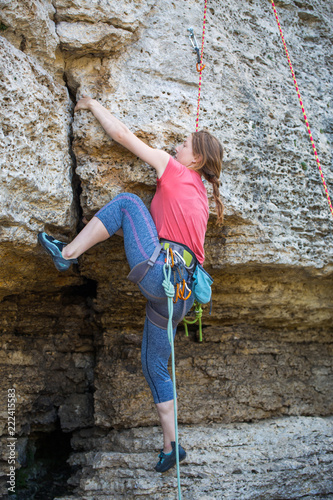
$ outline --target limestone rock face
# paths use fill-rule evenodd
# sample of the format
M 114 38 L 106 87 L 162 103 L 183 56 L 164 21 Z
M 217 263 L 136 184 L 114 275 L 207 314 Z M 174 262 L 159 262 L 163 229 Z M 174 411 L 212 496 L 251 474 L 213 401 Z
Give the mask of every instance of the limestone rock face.
M 113 27 L 102 23 L 93 24 L 80 22 L 74 23 L 60 22 L 57 27 L 57 34 L 60 40 L 62 49 L 67 52 L 70 51 L 75 52 L 76 55 L 95 54 L 102 56 L 111 54 L 123 49 L 124 45 L 127 40 L 131 40 L 131 34 L 125 30 L 121 34 L 119 29 Z
M 57 22 L 65 21 L 73 23 L 81 22 L 96 23 L 100 22 L 133 32 L 144 22 L 144 19 L 153 7 L 157 5 L 156 0 L 138 0 L 134 2 L 131 0 L 125 0 L 122 3 L 105 0 L 80 0 L 79 2 L 71 0 L 56 0 L 52 3 L 55 5 Z
M 228 236 L 215 250 L 214 265 L 254 263 L 297 265 L 331 269 L 332 225 L 308 135 L 272 13 L 266 5 L 252 10 L 246 1 L 238 8 L 218 6 L 213 2 L 208 25 L 202 104 L 201 125 L 211 129 L 224 144 L 226 151 L 222 182 L 222 192 L 227 208 L 227 224 L 218 237 Z M 79 81 L 83 92 L 88 90 L 141 136 L 157 147 L 172 147 L 194 128 L 197 77 L 186 36 L 186 21 L 200 26 L 202 11 L 199 3 L 191 5 L 187 11 L 168 16 L 169 4 L 164 2 L 150 12 L 139 40 L 115 60 L 103 61 L 103 69 L 82 66 Z M 332 122 L 329 97 L 325 90 L 330 81 L 329 70 L 325 62 L 325 54 L 331 42 L 331 33 L 321 36 L 330 18 L 330 8 L 321 3 L 316 19 L 300 16 L 297 7 L 292 6 L 297 24 L 289 27 L 288 16 L 290 11 L 281 11 L 293 59 L 299 75 L 299 83 L 323 164 L 328 185 L 332 180 L 330 166 Z M 147 172 L 138 167 L 135 158 L 121 156 L 120 165 L 112 143 L 105 143 L 105 135 L 97 132 L 100 126 L 83 112 L 75 116 L 75 149 L 79 174 L 83 179 L 90 178 L 88 190 L 83 184 L 82 206 L 88 211 L 95 210 L 106 202 L 100 186 L 102 176 L 107 190 L 114 194 L 114 184 L 132 184 L 147 183 Z M 99 84 L 91 83 L 92 70 Z M 173 50 L 162 50 L 171 44 Z M 173 39 L 166 38 L 172 32 Z
M 73 224 L 72 160 L 69 153 L 70 115 L 71 108 L 66 89 L 55 82 L 49 74 L 45 71 L 32 59 L 10 45 L 4 38 L 0 40 L 1 45 L 3 70 L 1 84 L 2 162 L 1 169 L 3 193 L 2 220 L 8 228 L 2 230 L 2 241 L 13 241 L 35 243 L 36 230 L 44 221 L 55 226 L 63 226 L 69 230 Z
M 16 389 L 17 468 L 29 470 L 29 456 L 38 457 L 39 438 L 60 430 L 76 450 L 69 461 L 81 470 L 70 479 L 74 491 L 72 498 L 110 498 L 109 484 L 114 484 L 113 498 L 172 498 L 175 477 L 155 478 L 150 473 L 151 451 L 161 448 L 156 411 L 139 363 L 145 301 L 135 286 L 125 278 L 129 271 L 121 238 L 116 236 L 88 251 L 71 270 L 60 275 L 37 244 L 37 233 L 44 230 L 67 243 L 81 227 L 81 216 L 88 218 L 121 191 L 134 192 L 149 206 L 156 187 L 156 172 L 107 136 L 90 111 L 74 112 L 74 104 L 84 93 L 97 99 L 146 143 L 173 153 L 175 146 L 195 129 L 198 82 L 196 55 L 190 46 L 188 27 L 193 27 L 200 46 L 204 2 L 86 0 L 0 1 L 0 113 L 1 117 L 0 300 L 1 349 L 0 353 L 2 462 L 0 468 L 3 480 L 7 473 L 7 389 Z M 195 325 L 186 339 L 181 326 L 176 339 L 176 364 L 180 424 L 191 428 L 184 433 L 186 447 L 195 452 L 183 474 L 187 498 L 255 498 L 320 498 L 331 494 L 332 461 L 327 445 L 332 436 L 330 416 L 332 412 L 333 222 L 270 2 L 208 0 L 199 128 L 207 128 L 224 143 L 225 155 L 220 191 L 226 207 L 224 227 L 216 227 L 211 186 L 206 184 L 211 211 L 205 246 L 207 271 L 214 277 L 212 315 L 204 308 L 202 344 Z M 329 192 L 333 197 L 332 142 L 332 6 L 325 0 L 280 0 L 276 5 Z M 283 445 L 283 432 L 306 448 L 296 450 Z M 269 464 L 261 459 L 258 450 L 272 458 Z M 250 445 L 242 455 L 245 435 Z M 225 432 L 234 445 L 219 437 Z M 238 456 L 227 455 L 235 446 Z M 134 462 L 142 459 L 142 471 Z M 229 460 L 219 458 L 221 450 Z
M 18 50 L 5 39 L 0 39 L 2 59 L 0 106 L 1 122 L 1 244 L 0 253 L 2 263 L 0 273 L 1 278 L 0 291 L 1 297 L 33 289 L 50 280 L 50 273 L 38 272 L 38 267 L 43 266 L 36 251 L 36 234 L 45 227 L 60 228 L 63 233 L 73 233 L 76 224 L 76 210 L 72 186 L 73 164 L 70 152 L 71 114 L 72 105 L 68 98 L 67 89 L 62 85 L 33 58 Z
M 181 429 L 181 441 L 187 452 L 187 457 L 180 465 L 182 499 L 227 499 L 234 500 L 250 498 L 330 498 L 332 490 L 332 419 L 302 417 L 268 421 L 258 424 L 189 426 Z M 153 471 L 159 446 L 159 430 L 155 428 L 142 428 L 129 431 L 113 432 L 104 437 L 82 433 L 73 444 L 81 449 L 88 442 L 93 442 L 99 453 L 76 452 L 70 462 L 82 465 L 82 471 L 73 480 L 78 486 L 78 495 L 60 497 L 56 500 L 97 499 L 103 500 L 128 498 L 177 499 L 177 484 L 174 470 L 159 476 Z
M 52 74 L 61 63 L 58 59 L 57 48 L 59 41 L 56 32 L 54 19 L 55 13 L 54 2 L 48 0 L 41 2 L 38 0 L 1 0 L 0 5 L 1 33 L 20 51 L 34 56 L 42 65 L 46 65 Z
M 324 333 L 325 328 L 298 332 L 282 329 L 249 328 L 244 325 L 238 328 L 213 325 L 204 329 L 204 343 L 197 342 L 195 332 L 187 338 L 181 328 L 176 342 L 177 364 L 177 390 L 179 397 L 179 421 L 185 423 L 249 421 L 260 418 L 269 418 L 276 415 L 293 415 L 297 411 L 307 415 L 312 414 L 331 415 L 333 410 L 332 383 L 332 348 L 331 335 Z M 105 334 L 96 367 L 95 413 L 98 425 L 107 428 L 131 427 L 135 425 L 156 425 L 158 421 L 146 382 L 140 374 L 140 338 L 132 332 Z

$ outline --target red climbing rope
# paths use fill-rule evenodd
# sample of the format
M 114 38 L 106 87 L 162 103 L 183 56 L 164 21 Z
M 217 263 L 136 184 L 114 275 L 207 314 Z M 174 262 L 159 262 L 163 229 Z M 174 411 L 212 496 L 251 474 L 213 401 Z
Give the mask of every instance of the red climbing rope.
M 200 57 L 201 58 L 200 63 L 197 63 L 197 70 L 199 73 L 199 78 L 198 99 L 197 107 L 196 128 L 196 132 L 198 131 L 199 123 L 200 102 L 201 94 L 202 74 L 203 68 L 204 70 L 205 65 L 202 64 L 203 56 L 204 43 L 205 31 L 206 20 L 207 6 L 207 0 L 205 0 L 204 11 L 203 27 L 202 36 L 202 41 Z
M 271 0 L 272 5 L 275 15 L 278 26 L 285 50 L 287 57 L 289 65 L 300 103 L 304 117 L 308 132 L 309 132 L 310 138 L 320 173 L 326 195 L 332 216 L 333 216 L 333 209 L 327 187 L 322 170 L 317 153 L 315 145 L 309 125 L 307 117 L 305 113 L 304 107 L 301 96 L 299 90 L 295 75 L 289 55 L 288 51 L 282 30 L 279 20 L 277 12 L 273 0 Z

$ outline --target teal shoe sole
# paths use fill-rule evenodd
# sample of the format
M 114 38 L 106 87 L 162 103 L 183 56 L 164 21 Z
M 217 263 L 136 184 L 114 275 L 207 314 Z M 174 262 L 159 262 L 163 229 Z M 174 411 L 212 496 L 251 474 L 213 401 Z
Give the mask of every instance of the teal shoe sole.
M 48 253 L 52 258 L 54 265 L 58 271 L 62 272 L 68 270 L 71 265 L 78 263 L 77 259 L 64 259 L 61 252 L 62 249 L 66 244 L 57 240 L 43 232 L 38 234 L 38 240 L 41 245 L 47 254 Z

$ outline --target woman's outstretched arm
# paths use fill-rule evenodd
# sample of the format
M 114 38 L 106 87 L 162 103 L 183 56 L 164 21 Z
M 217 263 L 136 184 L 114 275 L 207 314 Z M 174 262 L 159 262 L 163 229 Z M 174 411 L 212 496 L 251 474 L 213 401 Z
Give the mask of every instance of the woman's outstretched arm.
M 128 128 L 97 101 L 87 96 L 85 96 L 76 103 L 75 111 L 86 109 L 91 111 L 110 137 L 125 147 L 134 154 L 152 166 L 156 170 L 158 177 L 161 177 L 168 163 L 170 156 L 168 153 L 162 150 L 152 148 L 135 136 Z

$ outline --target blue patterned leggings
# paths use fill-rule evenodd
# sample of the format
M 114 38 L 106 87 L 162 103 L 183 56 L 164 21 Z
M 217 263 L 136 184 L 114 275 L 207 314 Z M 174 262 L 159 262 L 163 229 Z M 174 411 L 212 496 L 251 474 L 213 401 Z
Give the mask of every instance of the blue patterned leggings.
M 151 257 L 155 249 L 160 243 L 155 225 L 148 210 L 140 198 L 133 194 L 124 193 L 118 195 L 95 215 L 104 225 L 111 236 L 122 227 L 124 235 L 124 244 L 127 260 L 131 269 L 141 262 Z M 173 399 L 173 387 L 168 368 L 168 361 L 171 354 L 171 349 L 166 330 L 155 326 L 146 316 L 143 335 L 141 354 L 142 367 L 144 375 L 150 387 L 155 403 L 162 403 Z M 164 317 L 168 316 L 167 300 L 162 284 L 164 279 L 163 270 L 165 255 L 161 253 L 153 267 L 151 267 L 138 286 L 154 310 Z M 178 322 L 187 311 L 193 306 L 193 300 L 191 296 L 186 302 L 179 300 L 174 306 L 173 321 Z M 184 268 L 180 270 L 187 281 L 188 275 Z M 176 327 L 172 333 L 176 335 Z M 171 280 L 175 280 L 174 275 Z

